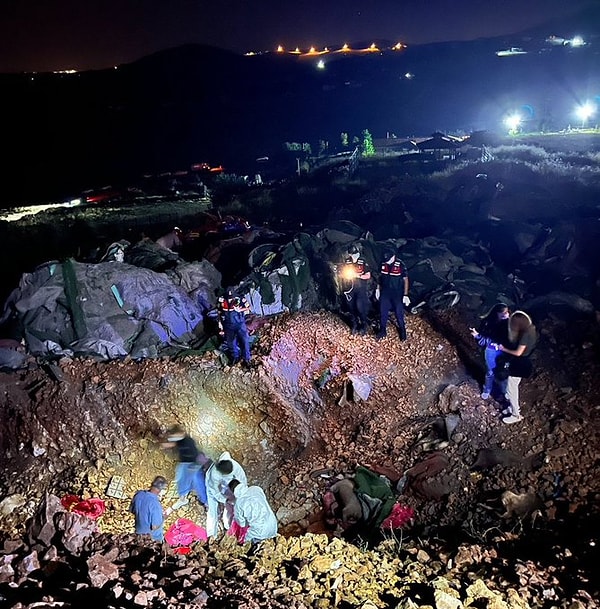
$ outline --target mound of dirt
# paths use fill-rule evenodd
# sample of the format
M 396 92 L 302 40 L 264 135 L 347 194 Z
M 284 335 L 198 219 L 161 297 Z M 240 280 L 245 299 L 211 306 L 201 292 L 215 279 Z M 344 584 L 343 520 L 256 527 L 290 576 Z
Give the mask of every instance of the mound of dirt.
M 159 447 L 160 434 L 173 422 L 181 422 L 211 457 L 227 449 L 244 466 L 251 483 L 263 486 L 276 513 L 283 539 L 265 544 L 257 554 L 228 543 L 220 555 L 212 542 L 189 557 L 168 558 L 169 569 L 186 571 L 194 596 L 164 592 L 163 572 L 157 576 L 159 547 L 149 546 L 139 580 L 133 583 L 124 558 L 116 560 L 119 581 L 129 601 L 117 601 L 113 585 L 110 606 L 182 606 L 193 601 L 199 606 L 333 606 L 343 600 L 347 606 L 427 606 L 443 593 L 455 599 L 449 606 L 460 607 L 479 578 L 502 592 L 499 606 L 576 606 L 576 600 L 590 607 L 597 592 L 589 575 L 598 552 L 597 405 L 594 397 L 599 378 L 598 361 L 588 343 L 577 344 L 577 331 L 565 338 L 561 324 L 546 327 L 538 350 L 535 376 L 522 383 L 523 422 L 504 426 L 495 402 L 481 400 L 476 379 L 481 358 L 458 312 L 408 318 L 408 341 L 402 342 L 393 334 L 379 342 L 372 336 L 353 336 L 339 318 L 327 312 L 275 316 L 260 327 L 251 371 L 223 366 L 217 354 L 156 360 L 99 362 L 64 358 L 54 365 L 31 360 L 28 370 L 0 375 L 2 428 L 0 465 L 4 472 L 0 504 L 1 528 L 15 539 L 47 493 L 104 498 L 107 510 L 98 521 L 100 537 L 84 552 L 86 559 L 108 552 L 97 543 L 123 545 L 132 556 L 138 552 L 131 537 L 122 537 L 134 528 L 128 508 L 131 495 L 158 474 L 173 478 L 174 458 Z M 371 530 L 353 541 L 380 549 L 371 569 L 394 573 L 365 585 L 371 592 L 355 594 L 344 573 L 362 576 L 353 561 L 358 548 L 335 545 L 322 519 L 321 497 L 338 475 L 351 475 L 359 464 L 385 473 L 393 482 L 400 481 L 398 500 L 415 510 L 415 523 L 402 533 L 404 543 Z M 43 597 L 46 580 L 38 571 L 51 568 L 43 561 L 29 571 L 20 564 L 38 547 L 7 541 L 0 553 L 2 581 L 28 589 L 36 582 L 35 600 Z M 204 524 L 204 509 L 194 501 L 171 514 L 166 525 L 183 516 Z M 449 579 L 452 590 L 440 590 L 432 583 L 439 575 Z M 164 502 L 174 501 L 176 494 L 172 484 Z M 412 599 L 413 605 L 399 605 L 400 598 Z M 134 602 L 141 589 L 146 602 Z M 163 594 L 145 594 L 161 587 Z M 366 553 L 356 564 L 370 560 Z M 328 534 L 316 538 L 306 532 Z

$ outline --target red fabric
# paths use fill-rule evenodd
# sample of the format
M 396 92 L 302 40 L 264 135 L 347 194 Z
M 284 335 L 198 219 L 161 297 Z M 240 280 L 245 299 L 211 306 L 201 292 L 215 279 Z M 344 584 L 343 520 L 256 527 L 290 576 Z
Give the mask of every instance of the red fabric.
M 385 529 L 387 528 L 391 529 L 402 528 L 414 518 L 415 511 L 410 507 L 395 503 L 389 516 L 382 522 L 381 527 Z
M 233 519 L 232 523 L 227 532 L 227 534 L 236 537 L 239 543 L 244 543 L 247 532 L 249 527 L 242 527 Z
M 102 499 L 95 498 L 83 500 L 74 495 L 66 495 L 61 499 L 61 503 L 66 510 L 86 516 L 93 520 L 97 520 L 104 512 L 106 508 L 105 503 Z
M 206 530 L 192 521 L 184 518 L 180 518 L 169 528 L 165 535 L 166 541 L 172 546 L 188 546 L 197 541 L 206 541 L 208 538 Z

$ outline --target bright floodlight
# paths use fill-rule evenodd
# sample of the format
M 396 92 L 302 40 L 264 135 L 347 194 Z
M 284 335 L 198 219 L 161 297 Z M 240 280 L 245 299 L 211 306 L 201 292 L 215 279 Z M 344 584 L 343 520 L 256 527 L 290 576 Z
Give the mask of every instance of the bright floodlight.
M 584 123 L 592 116 L 596 113 L 596 107 L 591 102 L 587 102 L 579 106 L 576 110 L 577 115 L 580 120 Z
M 522 120 L 521 116 L 518 114 L 512 114 L 504 119 L 504 123 L 510 132 L 516 132 L 521 124 Z
M 584 39 L 580 36 L 574 36 L 571 41 L 571 46 L 574 47 L 578 47 L 586 45 Z
M 318 61 L 317 66 L 318 69 L 324 69 L 325 67 L 325 63 L 322 59 Z

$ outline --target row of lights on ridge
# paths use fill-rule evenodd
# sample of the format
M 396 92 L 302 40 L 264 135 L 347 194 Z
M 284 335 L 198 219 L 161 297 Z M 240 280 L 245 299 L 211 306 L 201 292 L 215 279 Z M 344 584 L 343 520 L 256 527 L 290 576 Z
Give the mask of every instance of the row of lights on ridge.
M 326 47 L 320 50 L 313 46 L 310 47 L 308 51 L 302 50 L 298 47 L 292 50 L 286 51 L 282 45 L 279 45 L 276 50 L 277 53 L 282 54 L 288 53 L 293 55 L 314 56 L 330 53 L 372 52 L 380 52 L 381 50 L 374 42 L 369 46 L 362 49 L 352 49 L 346 42 L 341 48 L 333 50 Z M 399 42 L 389 48 L 390 50 L 399 51 L 407 47 L 404 43 Z M 244 54 L 248 56 L 256 55 L 258 53 L 251 51 Z

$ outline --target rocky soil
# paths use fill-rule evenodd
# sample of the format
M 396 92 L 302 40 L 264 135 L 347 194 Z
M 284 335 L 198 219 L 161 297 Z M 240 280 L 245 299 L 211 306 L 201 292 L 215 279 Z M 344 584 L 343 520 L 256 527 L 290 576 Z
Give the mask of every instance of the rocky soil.
M 500 159 L 485 166 L 485 176 L 477 165 L 431 180 L 400 175 L 362 199 L 355 209 L 331 211 L 331 217 L 352 220 L 382 238 L 444 234 L 442 252 L 437 238 L 411 255 L 447 267 L 447 248 L 462 258 L 450 277 L 461 284 L 461 303 L 449 312 L 408 317 L 409 340 L 402 344 L 390 330 L 386 339 L 353 336 L 338 316 L 321 310 L 257 319 L 252 369 L 228 368 L 219 352 L 137 361 L 130 359 L 100 362 L 91 359 L 27 360 L 26 368 L 0 376 L 0 607 L 284 607 L 395 608 L 578 609 L 598 607 L 599 448 L 600 335 L 596 260 L 598 256 L 597 183 L 593 169 L 587 182 L 566 161 L 503 163 Z M 278 538 L 251 549 L 226 536 L 193 546 L 187 556 L 135 537 L 128 507 L 131 496 L 159 473 L 172 480 L 175 460 L 158 446 L 162 432 L 175 421 L 184 425 L 211 457 L 227 449 L 246 469 L 250 482 L 264 487 L 281 526 Z M 495 302 L 510 277 L 522 291 L 510 303 L 529 303 L 540 333 L 533 377 L 521 383 L 523 422 L 510 426 L 501 423 L 498 403 L 480 399 L 483 358 L 468 331 L 488 296 Z M 51 216 L 47 222 L 0 226 L 5 246 L 21 255 L 22 268 L 5 264 L 3 290 L 48 257 L 64 258 L 145 230 L 170 227 L 175 217 L 138 215 L 129 220 L 121 208 L 101 218 Z M 394 532 L 361 531 L 351 535 L 324 527 L 321 496 L 339 476 L 352 475 L 358 464 L 385 471 L 393 486 L 399 478 L 398 502 L 415 510 L 414 522 Z M 106 510 L 97 522 L 64 509 L 59 500 L 68 494 L 105 500 Z M 171 514 L 166 525 L 183 516 L 204 524 L 204 510 L 194 501 Z M 171 505 L 177 496 L 172 483 L 163 502 Z M 417 287 L 419 268 L 410 269 L 413 288 Z M 389 221 L 401 217 L 402 229 Z M 315 204 L 320 221 L 324 206 Z
M 479 398 L 480 355 L 466 328 L 474 322 L 458 310 L 408 319 L 409 340 L 402 344 L 391 331 L 383 341 L 351 335 L 339 317 L 325 312 L 301 313 L 270 318 L 258 328 L 253 367 L 250 371 L 224 366 L 217 353 L 161 360 L 100 362 L 64 359 L 54 364 L 31 361 L 26 370 L 0 375 L 2 416 L 0 514 L 4 540 L 0 550 L 0 607 L 108 606 L 115 607 L 511 607 L 597 607 L 599 597 L 594 568 L 598 558 L 598 380 L 598 332 L 588 323 L 546 319 L 542 324 L 534 377 L 522 382 L 523 423 L 511 426 L 502 425 L 496 403 Z M 281 536 L 252 550 L 225 536 L 208 544 L 197 543 L 187 555 L 133 538 L 128 499 L 158 473 L 172 479 L 174 458 L 160 449 L 158 439 L 163 430 L 175 421 L 183 423 L 211 457 L 227 449 L 244 465 L 251 482 L 264 487 L 280 523 Z M 385 468 L 392 479 L 434 457 L 438 458 L 436 471 L 409 479 L 397 500 L 415 510 L 414 524 L 392 534 L 370 531 L 346 541 L 324 527 L 320 499 L 333 478 L 353 472 L 357 464 Z M 106 500 L 107 510 L 96 523 L 64 510 L 55 499 L 69 493 Z M 204 511 L 194 501 L 168 518 L 188 517 L 203 525 Z M 124 484 L 120 498 L 106 495 L 119 479 Z M 366 400 L 358 397 L 365 385 L 372 389 Z M 164 503 L 175 500 L 172 486 Z

